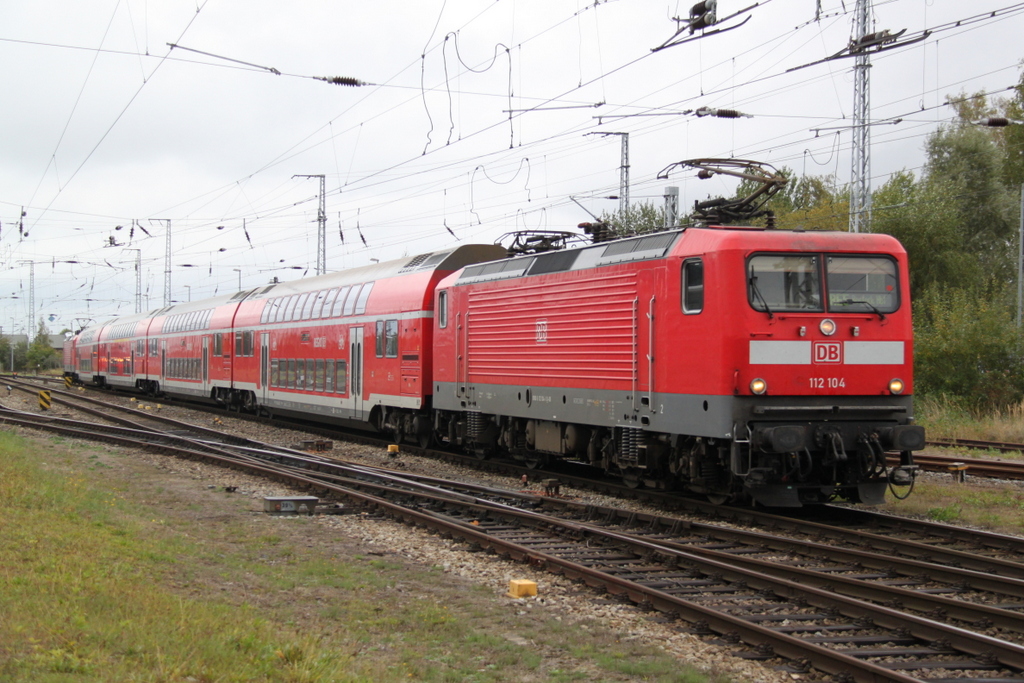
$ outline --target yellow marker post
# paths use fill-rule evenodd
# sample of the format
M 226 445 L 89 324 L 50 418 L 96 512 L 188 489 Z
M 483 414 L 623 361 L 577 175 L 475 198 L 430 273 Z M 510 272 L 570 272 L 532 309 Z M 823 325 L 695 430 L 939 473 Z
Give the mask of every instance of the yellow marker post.
M 47 390 L 43 390 L 38 393 L 39 402 L 39 406 L 41 410 L 47 410 L 50 408 L 52 401 L 51 396 L 51 392 Z

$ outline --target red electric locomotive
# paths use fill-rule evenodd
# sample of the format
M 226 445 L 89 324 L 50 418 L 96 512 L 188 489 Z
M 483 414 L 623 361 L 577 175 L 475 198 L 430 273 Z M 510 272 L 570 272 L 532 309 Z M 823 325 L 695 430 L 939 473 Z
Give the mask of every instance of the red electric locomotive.
M 838 498 L 869 504 L 882 503 L 887 486 L 911 484 L 914 473 L 912 451 L 924 447 L 924 429 L 912 424 L 912 334 L 905 252 L 895 239 L 882 235 L 714 227 L 686 229 L 468 267 L 439 283 L 435 308 L 434 390 L 435 428 L 438 439 L 486 454 L 503 450 L 532 465 L 560 456 L 592 463 L 633 483 L 659 487 L 681 486 L 719 501 L 746 499 L 770 506 L 796 506 Z M 889 470 L 885 454 L 900 452 L 901 466 Z

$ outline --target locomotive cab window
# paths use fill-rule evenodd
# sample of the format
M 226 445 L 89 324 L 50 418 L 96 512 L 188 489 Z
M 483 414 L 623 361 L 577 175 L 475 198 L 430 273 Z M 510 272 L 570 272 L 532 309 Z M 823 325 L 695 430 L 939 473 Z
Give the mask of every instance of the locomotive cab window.
M 899 293 L 896 261 L 884 256 L 826 255 L 828 305 L 831 312 L 843 312 L 893 313 L 899 306 Z
M 704 282 L 703 263 L 701 259 L 691 259 L 684 262 L 682 268 L 682 309 L 685 314 L 698 314 L 703 310 L 704 300 Z
M 748 259 L 746 275 L 749 303 L 756 310 L 770 313 L 781 312 L 813 312 L 885 314 L 896 311 L 900 304 L 897 263 L 892 257 L 880 255 L 834 254 L 798 254 L 759 254 Z
M 748 260 L 746 273 L 748 297 L 751 306 L 756 310 L 770 313 L 784 311 L 823 312 L 821 277 L 819 267 L 820 259 L 817 254 L 764 254 L 754 256 Z

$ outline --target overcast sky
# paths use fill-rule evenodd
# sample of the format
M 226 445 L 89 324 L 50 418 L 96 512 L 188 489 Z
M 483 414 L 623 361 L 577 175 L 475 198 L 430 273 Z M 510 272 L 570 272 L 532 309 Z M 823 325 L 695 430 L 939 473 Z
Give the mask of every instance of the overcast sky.
M 676 32 L 675 16 L 688 15 L 690 4 L 655 0 L 442 0 L 396 3 L 235 0 L 67 0 L 28 2 L 0 1 L 0 321 L 4 334 L 42 316 L 54 333 L 81 320 L 135 312 L 135 259 L 141 258 L 144 310 L 163 305 L 167 229 L 171 229 L 171 301 L 193 300 L 315 273 L 319 179 L 294 176 L 325 175 L 328 271 L 473 243 L 487 243 L 520 229 L 573 230 L 589 217 L 571 198 L 596 214 L 617 209 L 621 136 L 597 133 L 629 133 L 630 198 L 662 205 L 665 186 L 679 186 L 681 207 L 732 191 L 728 180 L 697 181 L 692 171 L 657 180 L 657 172 L 680 159 L 738 156 L 849 182 L 854 60 L 840 58 L 791 72 L 787 70 L 839 53 L 850 41 L 855 0 L 769 0 L 717 27 L 735 29 L 652 53 Z M 874 27 L 926 40 L 872 56 L 872 187 L 902 168 L 920 173 L 926 136 L 953 117 L 946 95 L 985 92 L 1006 96 L 1020 78 L 1024 5 L 997 1 L 875 0 Z M 736 109 L 752 118 L 714 119 L 685 113 L 703 107 Z M 720 0 L 719 18 L 749 7 L 753 0 Z M 29 314 L 30 262 L 34 265 L 35 310 Z M 316 77 L 356 79 L 358 87 L 330 84 Z

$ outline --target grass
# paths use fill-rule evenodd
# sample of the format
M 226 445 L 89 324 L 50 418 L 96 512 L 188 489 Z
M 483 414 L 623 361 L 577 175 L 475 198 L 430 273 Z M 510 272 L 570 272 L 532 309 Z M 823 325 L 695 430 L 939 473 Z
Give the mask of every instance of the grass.
M 124 475 L 117 459 L 127 457 L 49 441 L 44 447 L 0 431 L 0 616 L 0 680 L 13 683 L 128 681 L 143 683 L 259 681 L 293 683 L 389 681 L 668 681 L 694 683 L 725 678 L 700 674 L 659 650 L 626 640 L 596 624 L 565 624 L 552 617 L 522 616 L 484 589 L 438 586 L 439 572 L 425 568 L 419 575 L 400 562 L 356 555 L 339 558 L 337 551 L 309 546 L 303 534 L 252 529 L 267 520 L 242 514 L 199 526 L 188 505 L 167 506 L 172 493 Z M 535 648 L 515 644 L 515 639 L 539 643 Z M 298 519 L 289 525 L 315 525 L 312 520 Z
M 999 410 L 980 410 L 966 406 L 962 403 L 946 397 L 930 398 L 915 398 L 915 410 L 918 422 L 924 426 L 929 438 L 950 438 L 973 439 L 1005 442 L 1024 443 L 1024 402 Z
M 904 501 L 889 501 L 884 508 L 899 514 L 910 514 L 939 522 L 964 524 L 1003 533 L 1024 534 L 1024 488 L 1017 484 L 968 479 L 967 483 L 960 484 L 940 475 L 919 479 L 910 497 Z M 934 399 L 915 398 L 915 411 L 929 438 L 959 438 L 1024 443 L 1024 404 L 1012 406 L 1004 410 L 984 412 L 968 408 L 958 402 L 945 398 Z M 956 454 L 967 459 L 972 457 L 1010 459 L 1024 457 L 1020 454 L 977 451 Z
M 898 514 L 912 515 L 938 522 L 962 524 L 1001 533 L 1024 535 L 1024 488 L 1016 484 L 1000 483 L 968 479 L 967 483 L 957 483 L 940 475 L 926 478 L 920 477 L 910 497 L 903 501 L 896 501 L 891 499 L 880 508 Z

